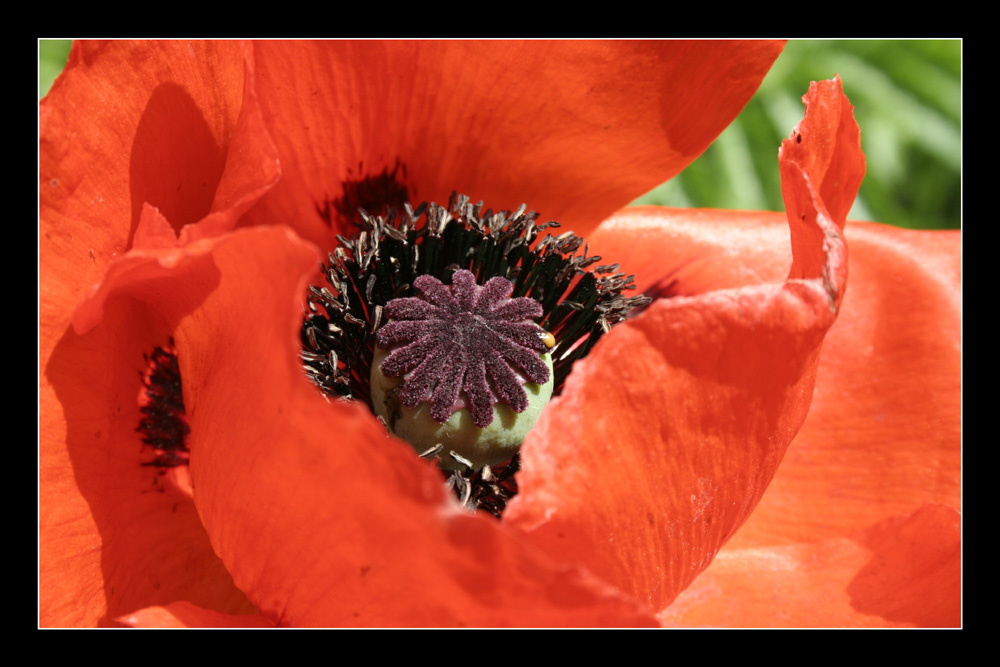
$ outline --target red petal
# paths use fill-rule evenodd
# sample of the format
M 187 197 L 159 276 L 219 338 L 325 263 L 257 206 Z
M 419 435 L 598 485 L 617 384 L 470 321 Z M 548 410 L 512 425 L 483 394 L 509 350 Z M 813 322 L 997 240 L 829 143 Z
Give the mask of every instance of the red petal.
M 225 231 L 279 175 L 274 150 L 263 130 L 252 86 L 252 54 L 237 42 L 82 42 L 75 44 L 68 66 L 40 107 L 40 300 L 41 614 L 42 625 L 91 625 L 151 604 L 186 598 L 208 607 L 235 612 L 251 608 L 212 551 L 191 499 L 159 484 L 150 468 L 141 468 L 137 397 L 143 354 L 166 342 L 171 330 L 161 319 L 128 299 L 111 301 L 105 314 L 103 297 L 80 313 L 81 334 L 67 330 L 80 296 L 131 246 L 161 247 L 177 244 L 176 231 L 186 224 L 181 241 Z
M 144 355 L 167 340 L 171 330 L 164 320 L 127 296 L 109 301 L 101 324 L 83 336 L 68 330 L 66 320 L 72 306 L 59 298 L 65 294 L 46 282 L 48 266 L 42 266 L 44 305 L 40 332 L 44 354 L 41 367 L 40 420 L 40 624 L 44 626 L 92 626 L 142 607 L 185 599 L 219 611 L 242 614 L 253 610 L 213 551 L 191 498 L 158 476 L 154 468 L 142 467 L 142 444 L 135 430 L 141 417 L 137 400 Z M 54 317 L 61 306 L 64 317 Z
M 275 627 L 266 617 L 259 615 L 229 615 L 201 608 L 186 602 L 178 602 L 166 606 L 150 607 L 118 619 L 121 624 L 141 628 L 250 628 Z
M 67 71 L 43 104 L 41 145 L 42 267 L 42 455 L 44 463 L 42 504 L 43 622 L 49 624 L 85 623 L 161 601 L 191 599 L 211 606 L 244 605 L 209 553 L 191 512 L 178 528 L 156 517 L 163 504 L 130 501 L 136 490 L 127 473 L 135 461 L 122 455 L 122 444 L 138 443 L 130 428 L 138 421 L 136 406 L 120 397 L 133 394 L 128 360 L 163 340 L 176 326 L 132 300 L 155 300 L 150 293 L 190 307 L 215 280 L 207 256 L 212 244 L 166 253 L 133 253 L 105 272 L 114 258 L 130 248 L 171 246 L 178 230 L 180 245 L 230 229 L 238 216 L 277 178 L 277 167 L 255 103 L 254 83 L 258 78 L 252 56 L 233 43 L 79 43 Z M 462 540 L 459 551 L 488 550 L 508 579 L 525 581 L 506 594 L 513 608 L 539 596 L 549 599 L 554 607 L 537 606 L 537 615 L 478 609 L 483 622 L 595 624 L 648 622 L 630 606 L 594 588 L 585 575 L 550 568 L 537 556 L 520 554 L 522 547 L 492 548 Z M 721 47 L 697 45 L 690 49 L 722 53 L 701 64 L 711 72 L 722 69 L 722 60 L 742 61 L 733 79 L 689 103 L 714 128 L 672 140 L 679 157 L 661 158 L 659 149 L 645 160 L 675 171 L 704 147 L 747 99 L 778 50 L 772 45 Z M 110 444 L 93 447 L 79 432 L 81 425 L 106 425 Z M 77 334 L 66 331 L 67 320 L 84 288 L 105 276 L 76 313 Z M 180 569 L 170 555 L 175 547 L 188 556 L 188 572 L 171 574 L 167 586 L 154 573 Z M 344 610 L 297 609 L 287 615 L 323 620 Z M 420 622 L 450 622 L 462 616 L 467 605 L 423 618 Z M 163 295 L 166 278 L 189 275 L 195 284 L 170 287 L 170 297 Z M 112 540 L 107 532 L 125 525 L 136 537 Z M 600 45 L 578 51 L 590 68 Z M 701 114 L 704 101 L 716 99 L 720 114 Z M 91 481 L 102 473 L 116 477 L 108 489 Z M 67 566 L 68 555 L 82 550 L 94 554 Z M 633 189 L 645 179 L 617 170 Z M 193 580 L 200 582 L 201 594 L 188 594 Z M 681 80 L 692 69 L 687 61 L 678 70 Z M 390 575 L 380 585 L 399 588 Z M 597 96 L 615 97 L 621 90 L 608 90 Z M 481 108 L 489 106 L 480 83 Z M 428 557 L 440 568 L 434 549 Z M 130 591 L 123 598 L 115 585 Z
M 427 625 L 652 625 L 654 620 L 611 590 L 571 568 L 554 567 L 493 519 L 465 514 L 444 491 L 438 471 L 413 456 L 410 446 L 387 438 L 381 425 L 361 405 L 327 401 L 304 377 L 298 358 L 298 332 L 306 277 L 311 277 L 319 260 L 316 250 L 282 229 L 254 229 L 216 241 L 189 245 L 177 261 L 166 262 L 166 252 L 105 281 L 107 294 L 131 291 L 168 322 L 174 323 L 191 430 L 191 474 L 198 508 L 216 549 L 242 588 L 267 617 L 282 625 L 422 626 Z M 163 270 L 172 272 L 171 280 L 157 282 L 150 278 Z
M 260 96 L 287 176 L 251 216 L 255 220 L 291 220 L 301 234 L 327 247 L 334 239 L 318 211 L 343 195 L 342 183 L 393 170 L 398 161 L 406 168 L 397 175 L 408 188 L 411 200 L 445 202 L 454 189 L 495 208 L 515 208 L 525 201 L 547 220 L 556 219 L 583 235 L 614 210 L 678 173 L 705 149 L 742 109 L 783 47 L 778 42 L 664 41 L 622 42 L 563 41 L 283 42 L 269 41 L 256 44 Z
M 961 550 L 960 517 L 954 509 L 928 504 L 912 515 L 892 517 L 854 535 L 808 544 L 764 548 L 724 549 L 711 567 L 660 616 L 665 625 L 733 627 L 954 627 L 961 625 Z
M 853 116 L 853 107 L 843 92 L 839 76 L 827 81 L 813 82 L 803 100 L 807 109 L 804 120 L 795 128 L 790 138 L 783 141 L 778 155 L 782 171 L 782 191 L 787 213 L 792 216 L 793 211 L 806 211 L 821 204 L 838 227 L 843 228 L 864 176 L 865 162 L 860 143 L 860 130 Z M 786 182 L 792 170 L 800 171 L 809 182 L 809 189 L 787 187 Z
M 857 137 L 844 139 L 841 125 L 854 122 L 838 84 L 813 86 L 796 150 L 783 149 L 781 160 L 793 252 L 791 279 L 782 284 L 764 284 L 655 301 L 641 317 L 620 326 L 574 368 L 561 398 L 554 400 L 524 445 L 521 491 L 504 517 L 554 558 L 581 560 L 592 571 L 655 609 L 663 609 L 708 564 L 724 541 L 745 521 L 763 493 L 809 408 L 820 344 L 836 316 L 846 281 L 846 250 L 821 196 L 831 191 L 819 176 L 836 168 L 843 171 L 842 184 L 856 183 L 864 168 Z M 620 212 L 593 237 L 592 248 L 610 261 L 637 256 L 644 273 L 652 270 L 650 259 L 668 232 L 656 232 L 655 210 Z M 725 233 L 707 229 L 682 245 L 692 262 Z M 716 262 L 724 286 L 761 282 L 746 278 L 746 265 L 737 261 L 731 271 Z M 811 116 L 814 109 L 824 111 L 835 104 L 846 113 L 839 123 Z M 659 267 L 659 275 L 686 266 L 684 262 Z M 678 272 L 680 294 L 690 293 Z M 752 238 L 754 233 L 741 225 L 738 230 Z
M 807 108 L 805 118 L 794 130 L 791 137 L 783 141 L 779 154 L 783 201 L 791 227 L 793 264 L 788 278 L 815 278 L 814 268 L 823 264 L 823 254 L 836 250 L 836 245 L 825 240 L 843 228 L 865 172 L 865 159 L 861 150 L 859 129 L 853 115 L 853 109 L 843 92 L 840 78 L 814 83 L 803 98 Z M 832 221 L 837 226 L 802 224 L 815 216 Z M 828 288 L 833 288 L 832 276 L 823 276 Z
M 173 235 L 148 232 L 140 237 L 156 246 L 175 245 L 176 235 L 186 224 L 201 223 L 186 231 L 183 241 L 232 229 L 240 215 L 274 183 L 279 174 L 274 147 L 263 128 L 255 92 L 252 53 L 240 42 L 113 41 L 75 43 L 66 70 L 41 104 L 41 186 L 42 214 L 58 232 L 42 249 L 63 251 L 56 239 L 71 246 L 63 255 L 91 256 L 92 267 L 76 280 L 81 286 L 94 282 L 113 257 L 132 247 L 139 232 L 143 203 L 157 207 L 169 222 Z M 83 224 L 100 233 L 85 235 L 72 233 Z
M 961 240 L 959 232 L 917 232 L 880 225 L 852 222 L 846 233 L 851 249 L 851 285 L 837 321 L 825 342 L 810 416 L 787 454 L 779 472 L 754 515 L 732 542 L 741 547 L 783 544 L 847 535 L 899 513 L 908 513 L 928 502 L 961 507 Z

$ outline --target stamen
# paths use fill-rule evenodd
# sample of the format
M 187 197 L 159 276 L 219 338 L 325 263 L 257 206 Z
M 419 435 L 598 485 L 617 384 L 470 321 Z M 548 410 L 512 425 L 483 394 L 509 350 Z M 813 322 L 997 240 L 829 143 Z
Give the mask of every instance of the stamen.
M 155 456 L 153 460 L 141 465 L 160 467 L 162 475 L 169 468 L 188 464 L 189 452 L 187 441 L 190 430 L 186 418 L 179 367 L 174 342 L 171 337 L 168 347 L 155 347 L 151 355 L 144 355 L 147 365 L 146 371 L 140 374 L 145 388 L 140 395 L 140 412 L 144 415 L 136 430 L 144 435 L 142 442 L 153 449 Z
M 517 495 L 518 487 L 514 474 L 520 470 L 520 455 L 518 452 L 510 460 L 493 467 L 487 465 L 476 471 L 470 465 L 449 472 L 446 484 L 456 490 L 460 501 L 468 510 L 481 510 L 489 513 L 499 520 L 508 501 Z

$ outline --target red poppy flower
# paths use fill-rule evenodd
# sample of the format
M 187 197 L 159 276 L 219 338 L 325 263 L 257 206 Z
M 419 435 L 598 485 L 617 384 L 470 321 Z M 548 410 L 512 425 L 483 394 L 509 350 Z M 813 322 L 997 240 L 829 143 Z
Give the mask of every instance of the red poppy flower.
M 957 240 L 864 225 L 848 227 L 853 268 L 851 295 L 844 301 L 848 261 L 841 231 L 864 170 L 857 127 L 837 80 L 811 87 L 805 120 L 783 145 L 780 162 L 787 215 L 651 209 L 612 211 L 690 163 L 741 109 L 780 50 L 774 43 L 407 43 L 114 43 L 76 43 L 67 70 L 41 105 L 41 624 L 82 626 L 122 621 L 136 625 L 531 626 L 958 624 L 958 298 Z M 336 216 L 345 194 L 371 182 L 404 186 L 410 200 L 445 200 L 453 189 L 497 205 L 527 203 L 589 238 L 591 251 L 626 265 L 641 290 L 672 280 L 671 293 L 605 337 L 573 371 L 524 444 L 520 491 L 501 521 L 464 511 L 444 492 L 438 472 L 385 432 L 362 404 L 328 401 L 302 377 L 297 339 L 305 288 L 347 224 Z M 190 470 L 160 477 L 141 465 L 138 396 L 144 355 L 172 337 L 176 342 L 191 438 Z M 697 577 L 752 513 L 806 416 L 815 383 L 815 408 L 762 506 L 704 575 Z M 823 336 L 839 316 L 821 360 Z

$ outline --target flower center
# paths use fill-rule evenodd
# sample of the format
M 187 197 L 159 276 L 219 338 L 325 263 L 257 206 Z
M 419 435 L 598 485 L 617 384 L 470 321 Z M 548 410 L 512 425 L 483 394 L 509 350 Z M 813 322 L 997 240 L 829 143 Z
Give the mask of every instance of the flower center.
M 414 209 L 406 202 L 401 218 L 391 208 L 385 218 L 359 211 L 362 229 L 351 238 L 338 235 L 339 244 L 323 267 L 329 287 L 310 286 L 301 333 L 301 357 L 307 377 L 327 394 L 363 401 L 399 436 L 404 411 L 423 411 L 425 422 L 417 431 L 433 432 L 464 414 L 469 430 L 488 430 L 512 421 L 524 421 L 545 384 L 540 363 L 548 367 L 552 394 L 559 394 L 575 361 L 583 357 L 612 326 L 651 301 L 646 295 L 626 296 L 622 293 L 633 288 L 633 278 L 618 270 L 618 264 L 600 265 L 598 256 L 588 256 L 583 239 L 570 232 L 538 238 L 558 222 L 537 223 L 537 214 L 523 205 L 515 211 L 495 211 L 454 192 L 447 207 L 424 203 Z M 404 435 L 424 455 L 437 457 L 457 495 L 472 508 L 483 508 L 498 516 L 517 486 L 512 476 L 520 464 L 517 456 L 498 466 L 482 462 L 495 459 L 473 447 L 471 457 L 455 450 L 441 438 L 421 449 L 427 441 Z M 518 434 L 516 446 L 506 452 L 509 457 L 524 438 Z
M 514 285 L 502 277 L 494 277 L 480 287 L 470 270 L 455 271 L 450 288 L 432 276 L 420 276 L 412 283 L 421 296 L 395 299 L 388 303 L 383 312 L 391 321 L 379 330 L 371 378 L 373 408 L 393 432 L 411 443 L 419 453 L 440 443 L 448 454 L 454 452 L 477 469 L 512 457 L 551 396 L 553 373 L 542 330 L 532 319 L 542 316 L 542 305 L 530 297 L 509 298 Z M 444 459 L 441 465 L 452 468 L 458 459 Z

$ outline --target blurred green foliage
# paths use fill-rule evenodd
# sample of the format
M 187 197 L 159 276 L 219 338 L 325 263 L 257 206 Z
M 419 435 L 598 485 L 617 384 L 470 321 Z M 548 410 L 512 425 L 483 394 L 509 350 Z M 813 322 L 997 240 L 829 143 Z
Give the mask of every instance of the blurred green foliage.
M 64 67 L 67 60 L 72 42 L 71 40 L 39 40 L 39 96 L 40 100 L 47 93 L 53 82 Z
M 800 101 L 811 81 L 841 76 L 844 88 L 854 107 L 867 160 L 867 173 L 850 217 L 912 228 L 960 228 L 961 215 L 961 41 L 939 41 L 790 41 L 747 107 L 702 156 L 677 177 L 632 203 L 685 207 L 783 211 L 776 148 L 801 119 L 804 108 Z
M 957 40 L 790 41 L 755 95 L 738 118 L 697 161 L 677 177 L 632 203 L 685 207 L 783 211 L 777 162 L 777 148 L 803 116 L 801 98 L 812 80 L 827 79 L 839 73 L 858 120 L 867 161 L 867 174 L 850 217 L 913 228 L 960 228 L 961 215 L 961 42 Z M 70 40 L 41 40 L 39 44 L 39 86 L 41 98 L 64 66 L 70 47 Z

